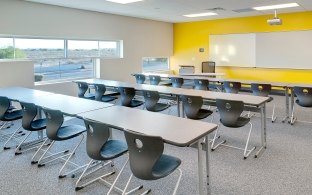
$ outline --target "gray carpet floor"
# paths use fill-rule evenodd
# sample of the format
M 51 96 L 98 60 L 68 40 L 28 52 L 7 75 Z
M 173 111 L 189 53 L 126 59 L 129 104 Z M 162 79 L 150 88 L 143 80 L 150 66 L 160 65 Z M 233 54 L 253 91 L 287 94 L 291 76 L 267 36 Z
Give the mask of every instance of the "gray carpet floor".
M 274 103 L 276 103 L 276 113 L 278 117 L 276 122 L 272 124 L 267 118 L 267 150 L 257 159 L 253 158 L 254 153 L 248 159 L 244 160 L 242 151 L 224 147 L 221 147 L 211 153 L 210 157 L 211 179 L 211 194 L 265 194 L 269 195 L 274 194 L 312 194 L 312 156 L 311 152 L 312 144 L 312 132 L 311 123 L 302 122 L 298 122 L 291 126 L 287 123 L 282 123 L 281 119 L 285 114 L 284 104 L 285 100 L 283 96 L 274 96 Z M 97 182 L 75 193 L 75 183 L 77 178 L 68 178 L 58 179 L 58 172 L 62 165 L 62 161 L 56 161 L 39 169 L 36 165 L 31 165 L 30 160 L 34 152 L 32 151 L 27 152 L 15 157 L 13 149 L 4 151 L 0 149 L 0 194 L 52 194 L 106 194 L 108 187 L 102 182 Z M 193 148 L 181 148 L 165 145 L 165 153 L 179 157 L 182 161 L 181 169 L 184 171 L 178 193 L 188 195 L 198 194 L 197 185 L 198 178 L 197 171 L 197 150 Z M 130 188 L 143 184 L 145 189 L 152 189 L 151 194 L 170 194 L 173 190 L 178 174 L 175 172 L 169 176 L 160 180 L 147 182 L 136 179 L 132 181 Z M 228 144 L 243 147 L 248 134 L 248 126 L 238 129 L 231 129 L 220 126 L 221 139 L 226 139 Z M 250 146 L 260 146 L 260 118 L 256 116 L 251 119 L 254 126 L 250 142 Z M 83 142 L 76 153 L 73 162 L 80 164 L 85 164 L 90 160 L 87 156 L 85 150 L 85 142 Z M 299 121 L 312 121 L 311 113 L 312 109 L 296 107 L 296 115 Z M 113 169 L 119 171 L 127 156 L 122 156 L 114 161 L 116 166 L 114 168 L 108 167 L 98 172 L 96 175 L 107 172 Z M 66 148 L 73 148 L 78 139 L 57 143 L 53 149 L 56 151 Z M 128 165 L 119 182 L 118 186 L 122 188 L 130 174 L 129 166 Z M 123 138 L 122 132 L 114 129 L 113 134 L 114 138 Z M 79 119 L 68 120 L 67 123 L 77 123 L 84 124 Z M 272 110 L 273 104 L 269 103 L 267 109 L 269 117 Z M 172 106 L 170 114 L 175 115 L 176 108 Z M 214 123 L 218 122 L 218 113 L 215 113 Z M 113 181 L 117 173 L 106 180 Z M 0 147 L 3 147 L 3 139 L 1 139 Z M 20 124 L 15 124 L 11 130 L 17 127 Z M 208 118 L 204 120 L 208 122 L 212 119 Z M 66 170 L 69 170 L 74 167 L 69 166 Z M 168 115 L 168 110 L 163 112 Z M 13 141 L 10 145 L 16 145 Z M 91 179 L 91 176 L 85 179 Z

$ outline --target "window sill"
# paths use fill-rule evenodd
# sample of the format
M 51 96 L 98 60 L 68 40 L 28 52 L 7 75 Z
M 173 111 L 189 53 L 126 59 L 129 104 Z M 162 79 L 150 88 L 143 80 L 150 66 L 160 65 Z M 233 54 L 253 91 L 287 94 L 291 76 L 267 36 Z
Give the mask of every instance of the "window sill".
M 56 80 L 48 81 L 34 82 L 35 87 L 36 86 L 51 85 L 56 84 L 67 83 L 72 82 L 77 80 L 86 79 L 92 79 L 96 77 L 88 77 L 86 78 L 80 78 L 64 79 Z

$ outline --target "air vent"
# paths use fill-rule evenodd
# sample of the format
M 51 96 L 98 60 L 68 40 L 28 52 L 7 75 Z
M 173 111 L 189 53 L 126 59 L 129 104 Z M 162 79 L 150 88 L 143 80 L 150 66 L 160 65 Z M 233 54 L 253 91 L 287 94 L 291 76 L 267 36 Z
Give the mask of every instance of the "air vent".
M 225 11 L 225 9 L 221 7 L 217 7 L 213 8 L 208 8 L 204 10 L 213 11 Z
M 250 12 L 255 11 L 257 11 L 251 8 L 243 8 L 245 9 L 241 9 L 231 10 L 238 13 Z

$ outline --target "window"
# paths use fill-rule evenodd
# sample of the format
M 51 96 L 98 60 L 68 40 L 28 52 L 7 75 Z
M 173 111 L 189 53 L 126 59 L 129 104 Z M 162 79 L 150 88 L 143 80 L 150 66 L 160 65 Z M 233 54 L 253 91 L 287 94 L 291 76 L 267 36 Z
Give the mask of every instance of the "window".
M 58 58 L 64 58 L 64 40 L 43 39 L 28 39 L 16 38 L 15 41 L 15 51 L 20 51 L 18 52 L 22 55 L 16 55 L 15 58 L 24 59 L 37 59 Z
M 13 38 L 1 38 L 0 36 L 0 59 L 14 59 L 14 45 Z
M 160 58 L 154 57 L 144 57 L 143 60 L 143 70 L 144 72 L 151 71 L 168 70 L 169 68 L 169 58 L 167 57 L 158 57 Z
M 57 80 L 61 80 L 79 78 L 89 78 L 94 77 L 95 73 L 94 74 L 95 66 L 95 60 L 91 58 L 87 58 L 79 59 L 75 58 L 77 59 L 54 59 L 42 60 L 35 62 L 34 68 L 35 78 L 35 82 L 48 81 Z
M 95 69 L 96 58 L 120 58 L 122 55 L 121 47 L 122 41 L 86 40 L 49 39 L 41 38 L 8 37 L 0 37 L 0 59 L 27 59 L 35 61 L 34 68 L 34 72 L 35 82 L 60 80 L 82 78 L 90 78 L 95 76 Z

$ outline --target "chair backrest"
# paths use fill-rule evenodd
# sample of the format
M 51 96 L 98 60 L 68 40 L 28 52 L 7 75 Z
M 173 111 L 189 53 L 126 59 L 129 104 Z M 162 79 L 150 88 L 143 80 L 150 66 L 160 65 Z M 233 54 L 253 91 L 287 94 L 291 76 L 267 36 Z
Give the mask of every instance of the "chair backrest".
M 295 86 L 294 88 L 294 92 L 297 97 L 298 101 L 298 104 L 304 107 L 311 107 L 312 105 L 312 88 L 302 87 Z
M 159 91 L 143 91 L 143 94 L 145 102 L 145 106 L 146 110 L 151 111 L 155 111 L 155 109 L 156 105 L 160 98 L 160 96 L 158 92 Z
M 130 167 L 132 172 L 137 178 L 145 180 L 152 180 L 157 179 L 153 174 L 153 168 L 158 159 L 163 155 L 164 145 L 163 141 L 161 137 L 153 136 L 149 136 L 140 134 L 130 131 L 125 131 L 125 137 L 128 145 L 128 149 L 130 162 Z
M 128 106 L 132 103 L 131 102 L 135 95 L 135 89 L 130 87 L 119 87 L 119 89 L 121 97 L 120 96 L 121 101 L 121 105 L 124 106 Z
M 3 120 L 4 118 L 5 113 L 7 112 L 10 106 L 10 101 L 7 97 L 1 96 L 0 97 L 0 120 Z
M 57 135 L 58 131 L 61 127 L 64 121 L 64 117 L 62 112 L 58 110 L 54 110 L 48 109 L 44 108 L 46 109 L 43 109 L 47 119 L 46 132 L 47 137 L 52 140 L 58 140 L 58 136 Z
M 208 90 L 209 82 L 209 80 L 198 79 L 194 79 L 194 87 L 195 85 L 194 89 L 199 90 Z
M 22 107 L 23 116 L 22 119 L 22 127 L 27 130 L 31 130 L 33 129 L 31 125 L 37 115 L 38 111 L 38 107 L 35 104 L 31 103 L 21 102 L 20 103 Z
M 146 78 L 145 75 L 141 74 L 136 74 L 135 73 L 136 83 L 141 84 L 143 84 L 144 83 Z
M 95 92 L 95 100 L 100 101 L 102 100 L 102 96 L 103 96 L 106 90 L 106 89 L 105 85 L 101 84 L 94 84 Z
M 203 100 L 201 96 L 182 96 L 181 99 L 183 103 L 183 105 L 184 111 L 187 117 L 188 118 L 193 119 L 197 119 L 198 117 L 198 113 L 201 108 L 203 104 Z
M 181 88 L 184 82 L 184 79 L 180 77 L 172 77 L 170 78 L 172 85 L 172 87 L 177 88 Z
M 150 84 L 153 85 L 158 85 L 159 84 L 161 80 L 160 76 L 154 75 L 149 75 Z
M 270 92 L 271 92 L 271 88 L 272 88 L 271 84 L 264 84 L 252 83 L 251 86 L 252 91 L 253 95 L 259 96 L 263 96 L 265 97 L 269 96 Z
M 84 119 L 85 127 L 86 125 L 87 133 L 86 148 L 88 156 L 92 159 L 97 160 L 103 160 L 103 158 L 101 154 L 101 150 L 104 145 L 108 140 L 110 136 L 110 134 L 109 127 L 105 124 L 90 120 L 86 119 Z
M 239 82 L 224 81 L 223 85 L 224 85 L 225 92 L 228 93 L 238 93 L 241 87 L 241 83 Z
M 235 126 L 235 123 L 236 125 L 238 119 L 243 111 L 244 107 L 244 105 L 243 101 L 226 100 L 222 99 L 216 99 L 216 103 L 218 110 L 220 114 L 220 120 L 223 125 L 228 127 Z
M 78 97 L 84 97 L 85 94 L 88 89 L 88 84 L 85 82 L 77 82 L 78 90 Z

